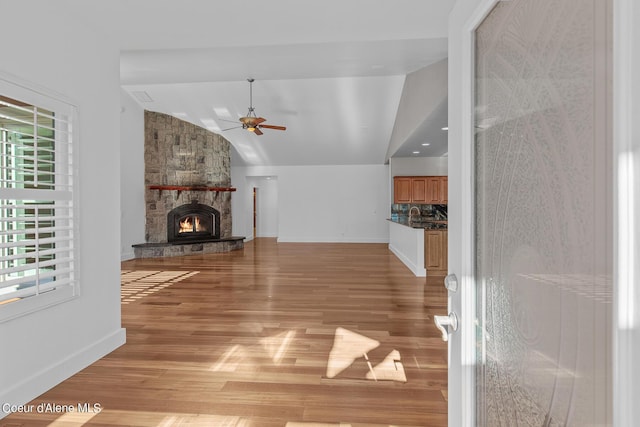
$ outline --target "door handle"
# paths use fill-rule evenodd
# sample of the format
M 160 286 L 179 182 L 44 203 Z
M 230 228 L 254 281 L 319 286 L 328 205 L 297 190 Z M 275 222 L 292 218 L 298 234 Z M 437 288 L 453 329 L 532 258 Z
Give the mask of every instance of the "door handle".
M 446 316 L 434 316 L 434 322 L 436 326 L 442 334 L 442 340 L 447 342 L 449 338 L 449 331 L 448 327 L 451 327 L 452 331 L 457 331 L 458 327 L 458 320 L 456 314 L 451 312 Z
M 457 292 L 458 288 L 458 283 L 457 276 L 454 274 L 449 274 L 445 277 L 444 281 L 446 289 L 451 292 Z

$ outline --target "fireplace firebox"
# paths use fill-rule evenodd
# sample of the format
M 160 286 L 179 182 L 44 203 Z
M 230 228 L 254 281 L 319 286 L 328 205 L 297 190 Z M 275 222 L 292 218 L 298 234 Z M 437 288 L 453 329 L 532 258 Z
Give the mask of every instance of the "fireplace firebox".
M 190 242 L 202 242 L 220 239 L 220 212 L 211 206 L 200 204 L 196 199 L 192 203 L 179 206 L 170 211 L 167 215 L 167 241 L 171 243 Z

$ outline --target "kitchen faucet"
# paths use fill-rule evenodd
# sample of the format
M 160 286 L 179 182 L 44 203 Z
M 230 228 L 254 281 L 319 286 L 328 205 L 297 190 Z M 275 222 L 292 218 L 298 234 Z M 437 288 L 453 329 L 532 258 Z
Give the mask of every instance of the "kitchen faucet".
M 416 206 L 412 206 L 410 209 L 409 214 L 409 221 L 411 221 L 413 210 L 416 209 L 418 214 L 418 216 L 422 216 L 421 215 L 420 209 Z

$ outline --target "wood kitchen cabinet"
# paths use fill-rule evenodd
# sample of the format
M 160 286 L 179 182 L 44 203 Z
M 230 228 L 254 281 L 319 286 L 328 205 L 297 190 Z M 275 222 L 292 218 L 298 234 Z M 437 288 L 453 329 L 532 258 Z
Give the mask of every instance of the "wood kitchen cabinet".
M 440 190 L 441 184 L 441 177 L 429 177 L 426 179 L 427 183 L 427 199 L 426 204 L 440 204 L 441 202 Z
M 427 178 L 423 177 L 411 177 L 411 203 L 427 204 L 429 199 L 428 193 Z
M 448 266 L 448 234 L 447 230 L 425 230 L 424 245 L 425 267 L 427 271 L 427 276 L 431 276 L 435 275 L 439 276 L 443 276 L 447 274 Z
M 412 203 L 412 177 L 394 177 L 394 203 L 398 204 L 403 203 Z
M 447 176 L 417 176 L 409 177 L 403 176 L 401 177 L 394 177 L 394 204 L 408 203 L 425 204 L 447 204 Z
M 448 177 L 444 176 L 442 176 L 440 182 L 440 199 L 442 204 L 447 204 L 448 202 Z

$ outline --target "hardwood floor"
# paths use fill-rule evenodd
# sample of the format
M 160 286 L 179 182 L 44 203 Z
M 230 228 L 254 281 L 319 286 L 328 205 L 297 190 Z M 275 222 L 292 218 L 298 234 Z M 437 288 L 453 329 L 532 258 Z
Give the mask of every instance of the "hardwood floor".
M 30 403 L 34 405 L 50 403 L 77 407 L 78 403 L 98 404 L 101 411 L 35 414 L 14 414 L 0 421 L 2 426 L 263 426 L 447 426 L 447 349 L 432 321 L 433 314 L 446 314 L 446 293 L 441 278 L 416 278 L 388 249 L 386 244 L 325 244 L 275 243 L 275 239 L 256 239 L 237 252 L 172 258 L 131 260 L 122 263 L 122 322 L 127 331 L 128 343 Z

